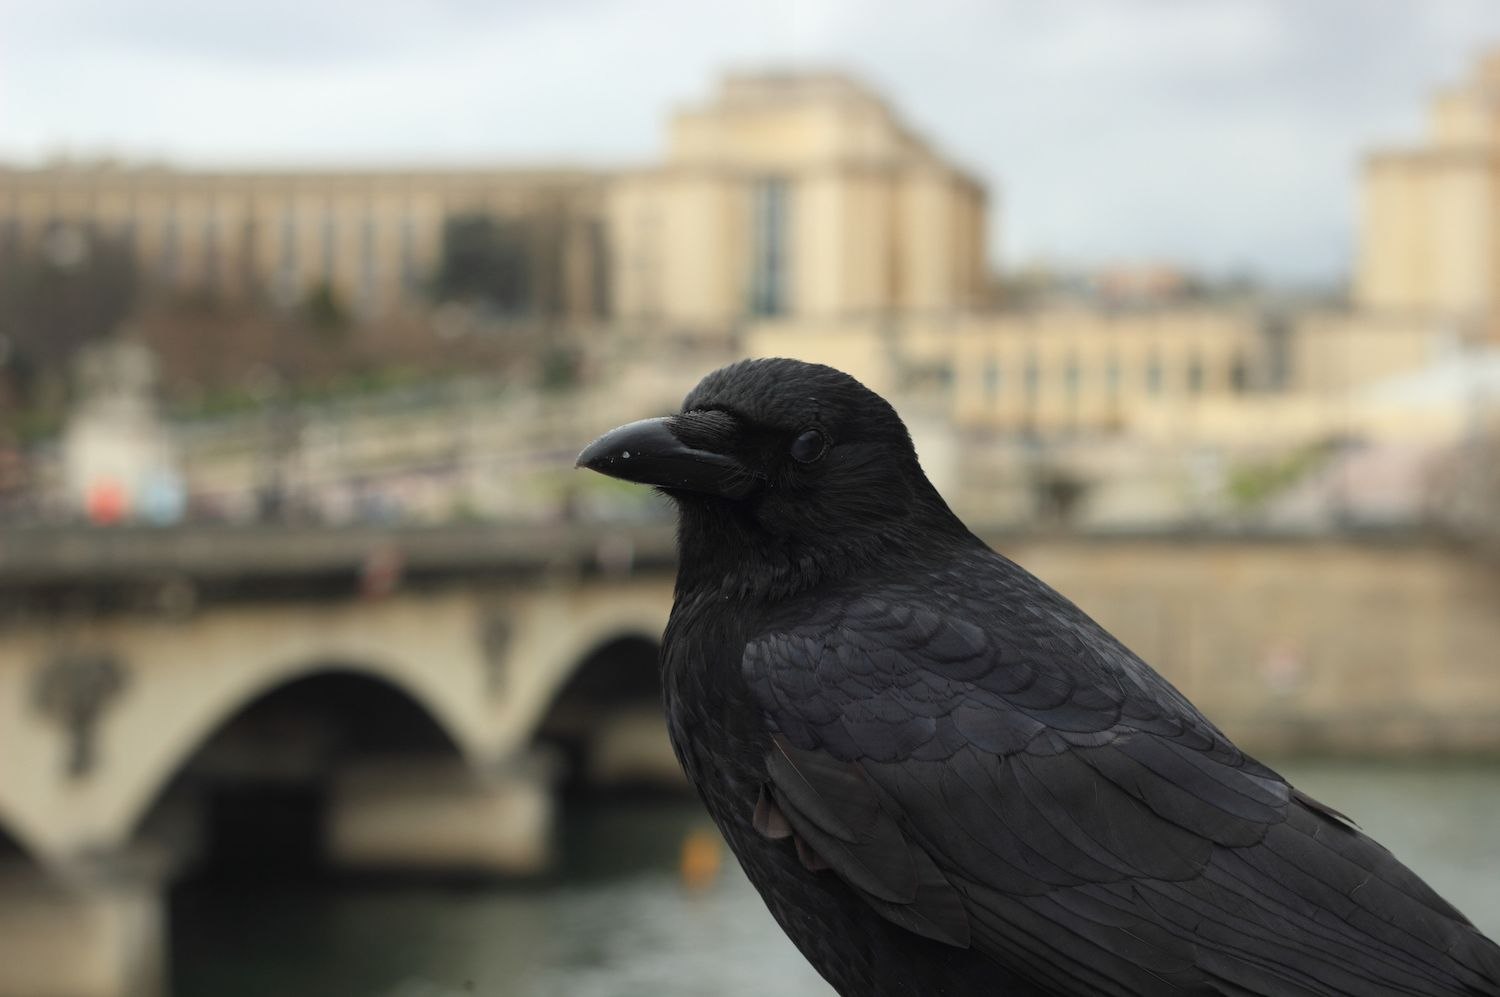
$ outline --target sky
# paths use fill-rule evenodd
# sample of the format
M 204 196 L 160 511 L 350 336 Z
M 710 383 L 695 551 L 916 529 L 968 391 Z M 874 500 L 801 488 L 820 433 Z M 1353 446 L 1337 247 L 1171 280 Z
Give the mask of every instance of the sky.
M 163 160 L 187 166 L 492 164 L 613 166 L 647 163 L 659 156 L 670 109 L 705 99 L 725 69 L 828 67 L 852 72 L 884 93 L 914 128 L 987 184 L 991 197 L 991 256 L 999 266 L 1178 262 L 1212 275 L 1246 273 L 1291 286 L 1342 281 L 1353 265 L 1359 160 L 1370 148 L 1419 142 L 1432 89 L 1461 79 L 1487 44 L 1500 44 L 1500 0 L 767 0 L 729 4 L 700 0 L 172 0 L 0 0 L 0 161 L 36 162 L 57 154 Z

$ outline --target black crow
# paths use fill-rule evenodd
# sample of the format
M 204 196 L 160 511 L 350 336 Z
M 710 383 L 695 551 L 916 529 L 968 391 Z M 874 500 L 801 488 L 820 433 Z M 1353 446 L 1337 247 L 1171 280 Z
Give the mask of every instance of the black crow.
M 630 423 L 584 449 L 579 465 L 662 489 L 678 506 L 680 566 L 661 662 L 669 734 L 682 765 L 774 917 L 821 974 L 843 995 L 1500 995 L 1500 949 L 1370 837 L 1242 752 L 1169 683 L 1067 599 L 977 539 L 950 510 L 922 472 L 905 426 L 887 402 L 840 371 L 790 360 L 749 360 L 712 372 L 686 397 L 681 415 Z

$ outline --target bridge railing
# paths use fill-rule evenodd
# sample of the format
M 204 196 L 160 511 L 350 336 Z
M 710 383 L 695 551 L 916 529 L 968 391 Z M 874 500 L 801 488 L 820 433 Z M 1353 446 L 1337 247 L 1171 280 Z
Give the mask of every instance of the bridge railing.
M 660 568 L 676 564 L 671 525 L 478 524 L 411 528 L 298 526 L 206 527 L 40 527 L 12 529 L 0 534 L 0 587 L 63 582 L 100 582 L 168 575 L 210 580 L 308 576 L 366 570 L 374 559 L 385 559 L 405 574 L 527 574 L 570 567 L 581 571 Z

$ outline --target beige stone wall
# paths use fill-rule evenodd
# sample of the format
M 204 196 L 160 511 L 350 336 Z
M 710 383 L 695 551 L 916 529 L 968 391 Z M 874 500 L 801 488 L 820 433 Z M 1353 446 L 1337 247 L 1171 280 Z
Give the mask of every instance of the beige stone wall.
M 7 997 L 150 997 L 167 993 L 168 963 L 166 944 L 168 932 L 167 904 L 154 883 L 117 877 L 112 881 L 64 882 L 37 869 L 0 867 L 0 995 Z
M 860 320 L 838 323 L 819 321 L 780 320 L 757 322 L 748 326 L 743 344 L 745 355 L 752 357 L 787 357 L 830 366 L 848 373 L 879 394 L 890 396 L 900 385 L 901 356 L 876 322 Z
M 1388 378 L 1420 370 L 1437 359 L 1446 341 L 1451 340 L 1454 329 L 1442 320 L 1418 316 L 1355 312 L 1306 313 L 1298 318 L 1291 342 L 1291 390 L 1302 394 L 1331 398 Z
M 1148 407 L 1163 410 L 1180 425 L 1190 425 L 1192 412 L 1210 398 L 1238 395 L 1247 389 L 1260 353 L 1258 317 L 1247 311 L 1191 309 L 1109 313 L 1087 308 L 1057 308 L 1037 312 L 968 317 L 953 335 L 953 416 L 960 425 L 983 426 L 1009 431 L 1033 430 L 1044 434 L 1122 430 L 1134 423 L 1137 412 Z
M 1467 417 L 1466 399 L 1442 397 L 1402 406 L 1368 393 L 1381 384 L 1428 368 L 1456 343 L 1451 323 L 1426 317 L 1365 312 L 1308 312 L 1286 324 L 1285 384 L 1267 391 L 1273 349 L 1263 316 L 1254 310 L 1185 307 L 1115 312 L 1068 306 L 1023 313 L 970 313 L 942 318 L 765 321 L 748 325 L 743 345 L 749 356 L 789 356 L 846 370 L 882 395 L 938 401 L 956 429 L 1045 436 L 1117 434 L 1143 444 L 1178 446 L 1197 443 L 1261 451 L 1296 447 L 1337 437 L 1358 436 L 1376 440 L 1439 443 L 1453 439 Z
M 153 284 L 178 292 L 208 291 L 234 296 L 260 292 L 290 304 L 326 280 L 348 305 L 365 314 L 421 302 L 425 285 L 439 262 L 444 220 L 454 214 L 480 211 L 511 218 L 542 219 L 562 242 L 562 294 L 564 314 L 582 320 L 595 315 L 591 272 L 604 268 L 587 228 L 600 214 L 600 176 L 573 171 L 325 172 L 187 172 L 164 168 L 64 164 L 38 169 L 0 168 L 0 220 L 19 242 L 35 244 L 53 224 L 92 226 L 124 239 L 135 252 L 144 277 Z
M 709 103 L 680 112 L 671 124 L 667 160 L 662 166 L 623 175 L 610 187 L 609 208 L 617 314 L 628 322 L 657 320 L 707 330 L 728 328 L 750 314 L 757 236 L 756 191 L 770 181 L 785 190 L 782 245 L 786 269 L 784 306 L 774 319 L 840 322 L 861 316 L 955 312 L 979 303 L 986 282 L 985 190 L 912 135 L 877 96 L 844 77 L 816 74 L 728 77 Z
M 1494 124 L 1481 103 L 1473 99 L 1473 92 L 1463 89 L 1448 89 L 1439 92 L 1433 99 L 1430 111 L 1430 127 L 1434 144 L 1442 147 L 1465 148 L 1492 141 Z
M 1495 306 L 1495 241 L 1497 229 L 1496 179 L 1500 176 L 1500 157 L 1474 150 L 1379 155 L 1367 162 L 1364 201 L 1364 233 L 1357 290 L 1362 304 L 1372 309 L 1403 311 L 1432 311 L 1462 315 L 1477 314 Z
M 1480 60 L 1468 82 L 1436 94 L 1431 107 L 1429 137 L 1421 148 L 1380 151 L 1365 161 L 1361 198 L 1362 232 L 1355 293 L 1361 305 L 1372 310 L 1437 313 L 1492 324 L 1500 314 L 1500 137 L 1500 55 L 1493 53 Z
M 671 120 L 667 161 L 680 166 L 729 165 L 753 171 L 796 170 L 838 161 L 859 162 L 933 159 L 933 153 L 898 120 L 891 108 L 872 91 L 843 74 L 823 72 L 726 74 L 709 102 L 681 110 Z
M 1283 453 L 1337 439 L 1353 438 L 1385 444 L 1412 444 L 1439 447 L 1460 437 L 1470 417 L 1462 403 L 1397 405 L 1352 394 L 1282 394 L 1207 398 L 1194 405 L 1187 415 L 1169 406 L 1143 405 L 1132 413 L 1129 434 L 1132 444 L 1180 446 L 1186 443 L 1204 444 L 1229 451 L 1254 454 Z
M 659 322 L 671 325 L 717 330 L 743 311 L 748 297 L 748 253 L 749 193 L 744 185 L 719 172 L 690 173 L 654 169 L 620 177 L 611 186 L 607 211 L 611 249 L 611 277 L 616 315 L 628 322 Z
M 1317 750 L 1385 754 L 1500 750 L 1500 614 L 1500 573 L 1494 564 L 1439 545 L 1320 543 L 1184 543 L 1040 540 L 1003 544 L 1000 548 L 1079 604 L 1173 682 L 1228 734 L 1251 751 L 1272 753 Z

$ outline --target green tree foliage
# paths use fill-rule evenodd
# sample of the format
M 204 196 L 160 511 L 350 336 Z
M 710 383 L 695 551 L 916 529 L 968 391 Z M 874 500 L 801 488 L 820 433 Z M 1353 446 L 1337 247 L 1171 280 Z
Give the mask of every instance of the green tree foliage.
M 80 227 L 56 226 L 35 245 L 12 247 L 0 262 L 0 335 L 6 343 L 5 373 L 20 396 L 28 396 L 43 382 L 64 380 L 69 359 L 80 347 L 110 335 L 132 316 L 141 293 L 134 257 L 124 242 Z
M 1230 469 L 1227 481 L 1227 493 L 1241 509 L 1252 509 L 1262 506 L 1327 464 L 1338 448 L 1331 442 L 1324 442 L 1297 449 L 1272 460 L 1241 464 Z
M 534 263 L 528 226 L 521 221 L 474 214 L 449 216 L 444 225 L 441 263 L 434 280 L 433 295 L 439 301 L 459 301 L 481 306 L 509 316 L 526 314 L 534 310 Z
M 350 316 L 341 298 L 329 282 L 324 280 L 311 289 L 303 303 L 304 316 L 314 332 L 326 341 L 337 342 L 349 325 Z
M 546 350 L 541 359 L 539 365 L 537 386 L 543 391 L 549 393 L 564 393 L 577 387 L 581 381 L 580 358 L 574 351 L 559 347 L 553 347 Z

